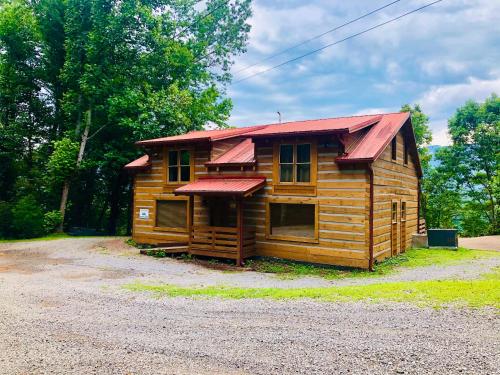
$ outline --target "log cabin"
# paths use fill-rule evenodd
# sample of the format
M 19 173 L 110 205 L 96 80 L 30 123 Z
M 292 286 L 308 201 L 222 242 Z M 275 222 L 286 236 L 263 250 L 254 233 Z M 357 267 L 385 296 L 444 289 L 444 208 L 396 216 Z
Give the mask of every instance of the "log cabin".
M 180 135 L 140 141 L 136 143 L 146 154 L 125 166 L 134 176 L 132 237 L 138 243 L 181 249 L 189 254 L 234 259 L 239 266 L 249 256 L 266 256 L 306 262 L 372 269 L 375 263 L 405 251 L 411 244 L 412 234 L 417 233 L 419 226 L 419 182 L 422 175 L 410 114 L 404 112 L 302 121 L 217 130 L 195 131 Z

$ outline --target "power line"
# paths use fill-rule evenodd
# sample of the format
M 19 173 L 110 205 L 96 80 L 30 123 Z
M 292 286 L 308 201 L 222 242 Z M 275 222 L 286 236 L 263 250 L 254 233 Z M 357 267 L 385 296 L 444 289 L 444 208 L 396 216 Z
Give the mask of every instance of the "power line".
M 338 41 L 328 44 L 322 47 L 299 56 L 259 72 L 255 73 L 251 75 L 236 81 L 232 83 L 233 85 L 245 81 L 258 75 L 260 75 L 283 66 L 287 64 L 301 59 L 321 51 L 325 49 L 341 43 L 351 39 L 383 26 L 398 20 L 411 14 L 417 12 L 433 5 L 444 0 L 437 0 L 408 12 L 384 22 L 376 25 L 357 33 L 351 35 Z
M 227 5 L 228 1 L 222 0 L 221 1 L 221 3 L 213 9 L 208 12 L 203 16 L 199 19 L 196 19 L 187 26 L 181 30 L 173 36 L 173 39 L 175 39 L 182 35 L 184 33 L 189 30 L 195 25 L 205 19 L 224 6 Z M 199 0 L 201 1 L 197 1 L 194 5 L 195 5 L 203 1 L 204 0 Z
M 383 6 L 369 12 L 349 21 L 342 24 L 310 38 L 303 41 L 295 45 L 291 46 L 276 53 L 255 63 L 240 69 L 233 74 L 236 74 L 249 69 L 266 61 L 270 60 L 287 52 L 296 48 L 304 45 L 312 41 L 320 38 L 326 35 L 358 21 L 382 10 L 392 5 L 401 1 L 402 0 L 396 0 Z

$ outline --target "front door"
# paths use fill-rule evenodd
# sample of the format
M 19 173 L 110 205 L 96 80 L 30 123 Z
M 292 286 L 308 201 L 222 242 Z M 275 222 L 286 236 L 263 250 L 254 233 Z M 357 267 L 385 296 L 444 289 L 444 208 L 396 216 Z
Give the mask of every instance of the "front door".
M 391 252 L 392 256 L 393 256 L 397 255 L 399 251 L 398 246 L 398 202 L 394 200 L 391 204 Z

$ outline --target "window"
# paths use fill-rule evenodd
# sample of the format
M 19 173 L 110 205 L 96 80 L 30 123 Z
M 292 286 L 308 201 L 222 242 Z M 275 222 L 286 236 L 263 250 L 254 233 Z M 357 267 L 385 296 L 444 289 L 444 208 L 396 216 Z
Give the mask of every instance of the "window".
M 406 221 L 406 202 L 402 202 L 401 205 L 401 221 Z
M 156 227 L 162 228 L 166 228 L 187 229 L 187 206 L 188 200 L 156 200 Z
M 397 160 L 397 141 L 396 137 L 394 137 L 391 142 L 391 155 L 393 161 Z
M 288 240 L 313 240 L 317 238 L 317 204 L 289 203 L 280 203 L 270 202 L 268 207 L 269 213 L 268 233 L 270 238 L 274 238 Z
M 397 223 L 397 202 L 393 202 L 392 205 L 391 215 L 392 219 L 392 224 Z
M 309 183 L 311 180 L 311 144 L 281 144 L 279 151 L 279 174 L 280 182 L 285 183 Z
M 172 150 L 168 152 L 168 182 L 189 182 L 191 173 L 190 159 L 190 155 L 189 151 L 185 150 Z
M 408 157 L 409 159 L 408 150 L 408 146 L 407 142 L 404 142 L 404 164 L 407 165 L 408 163 Z

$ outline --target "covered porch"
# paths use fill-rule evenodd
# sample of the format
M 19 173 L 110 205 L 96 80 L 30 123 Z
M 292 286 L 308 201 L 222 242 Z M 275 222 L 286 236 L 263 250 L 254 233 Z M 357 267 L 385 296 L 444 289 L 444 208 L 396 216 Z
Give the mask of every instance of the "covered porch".
M 265 185 L 265 177 L 234 177 L 218 176 L 202 178 L 175 190 L 175 194 L 189 196 L 189 232 L 188 253 L 198 255 L 230 259 L 234 260 L 238 266 L 242 264 L 243 260 L 255 254 L 255 228 L 245 224 L 245 200 Z M 205 209 L 204 225 L 196 223 L 194 216 L 194 196 L 199 196 Z

